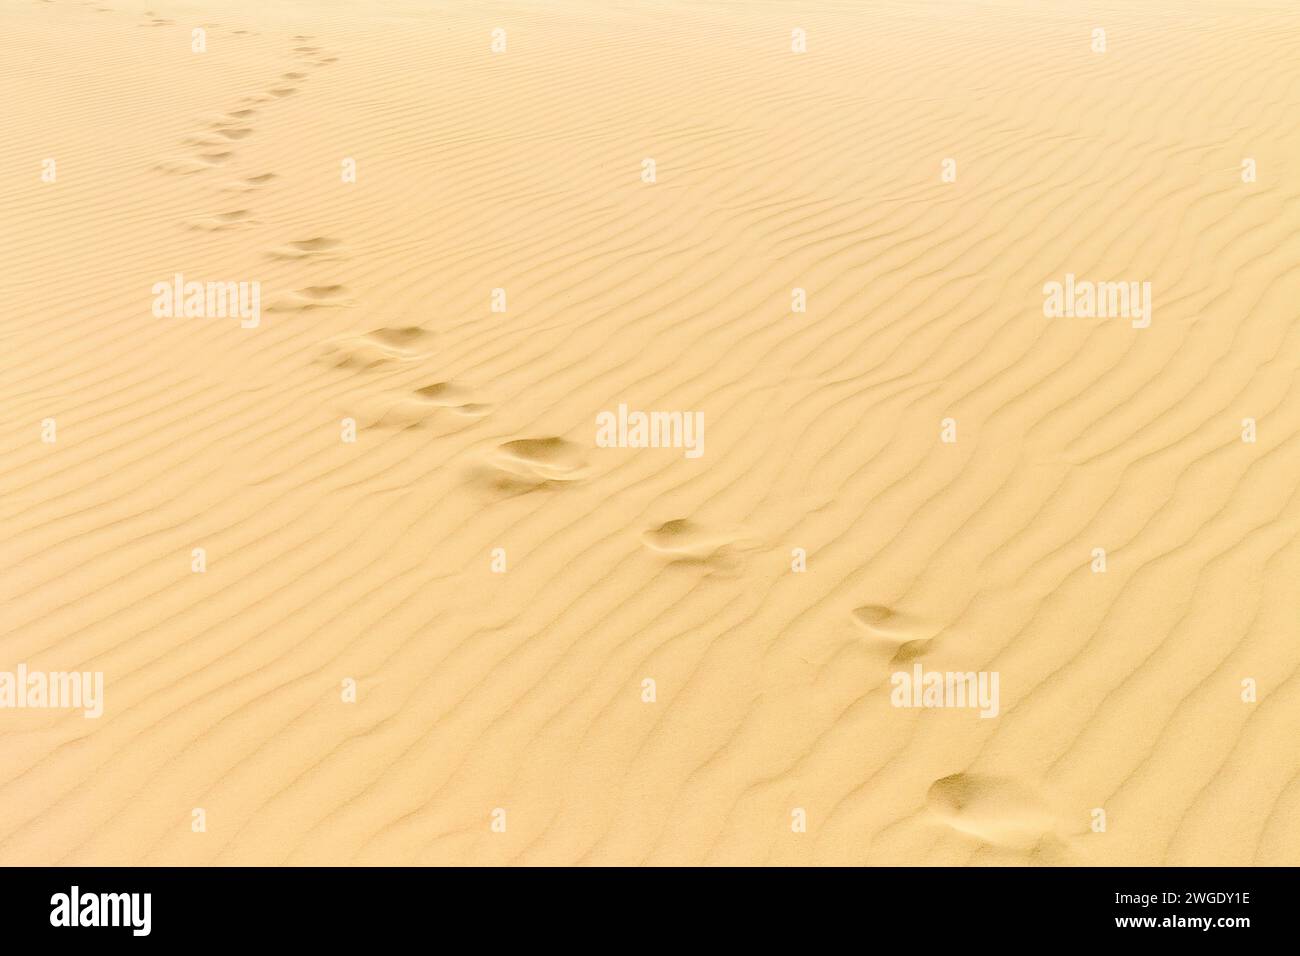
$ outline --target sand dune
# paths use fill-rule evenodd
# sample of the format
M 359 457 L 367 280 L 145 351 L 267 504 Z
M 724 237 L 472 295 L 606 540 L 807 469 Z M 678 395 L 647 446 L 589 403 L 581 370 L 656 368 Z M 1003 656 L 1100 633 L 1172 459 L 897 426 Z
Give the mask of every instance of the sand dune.
M 463 3 L 237 0 L 217 5 L 167 0 L 39 0 L 0 10 L 4 251 L 0 264 L 0 672 L 102 672 L 103 716 L 52 706 L 0 707 L 0 864 L 1300 864 L 1300 538 L 1300 174 L 1296 5 L 1278 0 L 1153 2 Z M 619 409 L 703 416 L 702 455 L 690 457 L 682 440 L 597 442 L 597 416 Z M 895 674 L 998 674 L 997 715 L 895 695 Z M 187 282 L 233 284 L 224 316 L 158 303 Z M 1085 283 L 1136 283 L 1124 313 L 1092 318 L 1074 293 Z M 1072 315 L 1045 316 L 1046 284 L 1068 280 Z

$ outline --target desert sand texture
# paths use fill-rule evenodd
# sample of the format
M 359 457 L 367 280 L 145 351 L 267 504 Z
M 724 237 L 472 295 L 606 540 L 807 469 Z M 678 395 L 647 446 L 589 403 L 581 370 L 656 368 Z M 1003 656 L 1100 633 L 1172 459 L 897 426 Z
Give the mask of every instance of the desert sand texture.
M 0 235 L 0 682 L 0 864 L 1156 865 L 1300 864 L 1300 58 L 1300 7 L 1289 0 L 1102 2 L 418 2 L 414 0 L 6 0 L 0 12 Z M 917 673 L 996 679 L 996 708 L 899 691 Z M 655 448 L 637 440 L 635 414 L 657 410 L 700 429 Z M 53 696 L 58 674 L 103 676 L 98 717 Z

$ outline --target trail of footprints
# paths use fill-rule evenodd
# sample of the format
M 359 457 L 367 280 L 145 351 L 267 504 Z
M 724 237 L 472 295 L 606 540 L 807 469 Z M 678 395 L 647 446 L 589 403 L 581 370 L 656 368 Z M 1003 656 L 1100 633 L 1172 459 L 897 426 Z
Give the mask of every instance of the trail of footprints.
M 254 137 L 258 116 L 274 104 L 297 94 L 310 69 L 336 63 L 339 57 L 315 43 L 313 35 L 294 34 L 291 55 L 301 66 L 283 71 L 264 92 L 245 97 L 233 108 L 209 118 L 198 130 L 181 140 L 186 153 L 161 160 L 154 168 L 171 175 L 194 175 L 234 164 L 240 156 L 237 148 Z M 487 416 L 493 407 L 473 387 L 438 376 L 414 387 L 392 390 L 375 383 L 361 400 L 361 421 L 368 427 L 403 429 L 420 427 L 445 414 L 464 420 Z M 481 485 L 511 494 L 557 486 L 585 477 L 588 468 L 573 444 L 555 437 L 507 441 L 489 454 L 476 476 Z M 316 360 L 340 371 L 367 375 L 429 364 L 431 332 L 418 326 L 380 328 L 365 334 L 325 342 Z M 346 308 L 355 304 L 349 289 L 339 282 L 306 285 L 272 298 L 264 309 L 269 314 L 300 315 L 323 309 Z M 346 257 L 343 241 L 327 234 L 286 241 L 265 252 L 269 261 L 308 263 L 340 261 Z M 190 231 L 221 233 L 262 225 L 252 208 L 244 206 L 194 218 L 182 224 Z M 252 194 L 275 183 L 278 175 L 270 171 L 230 180 L 220 188 L 225 193 Z M 148 26 L 171 26 L 174 22 L 145 10 Z M 234 30 L 232 36 L 249 35 L 247 30 Z
M 264 104 L 296 94 L 299 87 L 289 84 L 307 79 L 309 74 L 296 69 L 283 72 L 266 92 L 246 97 L 236 106 L 205 121 L 199 129 L 181 141 L 189 150 L 183 155 L 164 158 L 154 167 L 162 173 L 190 175 L 229 165 L 238 159 L 237 146 L 254 136 L 256 120 Z M 308 285 L 269 302 L 266 312 L 303 313 L 318 309 L 348 307 L 352 302 L 344 285 L 336 283 Z M 333 261 L 345 258 L 341 241 L 328 236 L 313 236 L 303 239 L 292 240 L 268 250 L 267 259 L 283 261 Z M 182 224 L 187 230 L 213 233 L 237 230 L 262 224 L 250 207 L 240 207 L 194 218 Z M 314 46 L 304 46 L 312 37 L 300 34 L 292 37 L 294 57 L 316 67 L 336 62 L 337 57 Z M 229 181 L 220 188 L 222 192 L 249 194 L 271 185 L 278 177 L 274 172 L 264 172 Z M 146 10 L 150 25 L 164 26 L 173 23 Z M 231 31 L 231 36 L 255 35 L 245 29 Z M 215 29 L 220 24 L 204 24 L 205 28 Z
M 236 147 L 253 138 L 258 117 L 269 105 L 299 93 L 299 84 L 311 76 L 304 70 L 337 62 L 337 56 L 311 42 L 315 37 L 301 34 L 293 36 L 292 56 L 303 66 L 283 71 L 265 92 L 245 97 L 233 108 L 211 117 L 181 143 L 189 149 L 184 155 L 166 158 L 155 166 L 161 172 L 182 175 L 196 174 L 235 163 L 239 155 Z M 408 428 L 422 425 L 443 409 L 468 419 L 486 415 L 492 406 L 480 400 L 475 391 L 458 383 L 436 379 L 395 395 L 379 388 L 363 401 L 365 423 L 372 427 Z M 421 362 L 428 357 L 427 344 L 432 335 L 419 327 L 381 328 L 365 335 L 326 343 L 317 359 L 330 366 L 353 372 L 373 372 Z M 355 304 L 349 289 L 339 282 L 319 282 L 277 295 L 268 302 L 264 311 L 269 314 L 302 315 L 318 310 L 346 308 Z M 343 241 L 325 234 L 290 240 L 266 251 L 267 260 L 308 264 L 339 261 L 347 258 Z M 190 231 L 217 233 L 263 225 L 251 207 L 239 207 L 187 220 L 182 226 Z M 228 181 L 220 189 L 226 193 L 253 194 L 277 181 L 277 173 L 265 172 Z M 146 10 L 151 25 L 164 26 L 172 23 Z M 248 35 L 250 31 L 234 30 L 232 36 Z
M 925 798 L 926 809 L 936 821 L 992 847 L 1057 856 L 1065 849 L 1042 795 L 1013 779 L 960 773 L 934 781 Z M 592 475 L 584 446 L 556 436 L 511 439 L 495 446 L 471 469 L 470 480 L 481 489 L 506 496 L 561 489 Z M 189 175 L 225 166 L 237 159 L 235 147 L 253 136 L 259 109 L 297 94 L 309 74 L 294 68 L 281 73 L 265 92 L 247 97 L 236 107 L 213 118 L 182 143 L 190 149 L 185 155 L 162 160 L 156 168 L 165 173 Z M 392 390 L 376 384 L 360 402 L 365 426 L 390 429 L 418 428 L 444 414 L 472 420 L 488 415 L 492 408 L 473 387 L 436 377 L 420 385 Z M 337 371 L 366 376 L 391 374 L 430 364 L 434 332 L 417 325 L 383 327 L 325 342 L 314 360 Z M 746 553 L 762 545 L 744 530 L 708 527 L 688 518 L 677 518 L 642 531 L 641 545 L 668 565 L 694 566 L 710 571 L 735 571 Z M 890 654 L 890 666 L 909 663 L 933 648 L 938 629 L 884 605 L 863 605 L 849 614 L 859 639 Z M 295 314 L 353 305 L 347 287 L 337 283 L 306 286 L 272 300 L 267 312 Z M 265 255 L 275 261 L 313 263 L 345 259 L 342 240 L 323 235 L 289 241 L 271 248 Z M 217 233 L 261 224 L 250 208 L 236 208 L 186 222 L 187 229 Z M 293 57 L 309 68 L 335 63 L 339 57 L 313 44 L 311 35 L 294 35 Z M 226 182 L 221 191 L 250 194 L 275 183 L 276 173 L 266 172 Z M 175 22 L 145 10 L 146 27 L 172 26 Z M 232 36 L 250 35 L 248 30 L 234 30 Z
M 394 429 L 418 428 L 449 415 L 460 423 L 487 415 L 492 405 L 482 400 L 476 389 L 444 378 L 431 377 L 415 387 L 384 388 L 382 381 L 373 383 L 365 395 L 352 403 L 352 410 L 359 413 L 358 421 L 371 428 Z M 341 337 L 324 343 L 315 360 L 334 369 L 368 377 L 421 368 L 431 364 L 433 333 L 420 326 L 382 327 L 361 335 Z
M 251 136 L 255 131 L 252 121 L 261 107 L 293 96 L 300 92 L 300 83 L 310 78 L 310 73 L 295 68 L 283 72 L 262 92 L 244 97 L 237 106 L 209 120 L 195 132 L 183 139 L 181 145 L 189 148 L 182 155 L 164 158 L 155 165 L 158 170 L 171 174 L 190 175 L 229 165 L 238 157 L 233 145 Z M 338 61 L 338 57 L 322 48 L 307 44 L 314 37 L 298 34 L 290 39 L 296 44 L 291 50 L 293 57 L 307 67 L 320 68 Z M 246 178 L 235 184 L 235 188 L 244 191 L 258 188 L 273 179 L 274 175 L 268 173 Z M 175 26 L 175 21 L 159 17 L 152 11 L 145 11 L 148 26 Z M 230 32 L 229 36 L 240 37 L 257 35 L 249 30 L 238 29 Z M 204 29 L 216 29 L 220 24 L 203 24 Z

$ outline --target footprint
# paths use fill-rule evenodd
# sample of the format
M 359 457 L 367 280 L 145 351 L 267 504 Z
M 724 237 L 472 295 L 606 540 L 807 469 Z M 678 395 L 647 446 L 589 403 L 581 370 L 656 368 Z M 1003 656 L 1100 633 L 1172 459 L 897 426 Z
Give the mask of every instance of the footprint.
M 280 98 L 291 96 L 298 92 L 297 88 L 293 87 L 280 87 L 278 88 L 273 88 L 268 91 L 271 95 Z
M 956 830 L 993 845 L 1023 849 L 1033 848 L 1046 838 L 1054 839 L 1055 820 L 1044 799 L 1031 787 L 1009 778 L 975 774 L 958 773 L 938 780 L 930 786 L 926 798 L 927 808 L 941 821 Z
M 296 260 L 312 258 L 321 259 L 335 259 L 340 257 L 336 254 L 331 256 L 330 251 L 337 249 L 341 244 L 340 240 L 327 237 L 317 237 L 310 239 L 290 242 L 283 246 L 277 247 L 269 252 L 268 256 L 275 259 L 288 260 Z
M 884 605 L 865 605 L 852 611 L 851 616 L 858 627 L 875 642 L 895 650 L 891 663 L 904 663 L 912 660 L 928 650 L 934 637 L 937 632 L 920 620 Z
M 733 564 L 740 551 L 747 550 L 756 543 L 731 530 L 707 528 L 685 518 L 668 521 L 656 528 L 643 532 L 641 536 L 643 543 L 651 550 L 676 562 L 689 563 L 712 563 Z
M 299 312 L 322 308 L 340 308 L 352 304 L 346 297 L 347 289 L 341 285 L 324 285 L 303 288 L 278 299 L 268 307 L 268 312 Z
M 288 72 L 280 75 L 280 79 L 299 80 L 307 78 L 307 74 L 299 72 Z
M 861 626 L 871 632 L 884 636 L 893 637 L 897 635 L 902 616 L 897 614 L 891 609 L 883 605 L 867 605 L 855 609 L 852 613 L 854 620 Z
M 198 160 L 213 167 L 223 165 L 232 159 L 235 153 L 228 151 L 202 153 L 197 156 Z
M 464 387 L 448 382 L 438 382 L 415 390 L 414 400 L 420 404 L 437 408 L 450 408 L 464 415 L 478 417 L 487 414 L 490 410 L 490 405 L 482 402 L 474 401 L 471 392 Z
M 181 140 L 182 145 L 206 148 L 216 148 L 225 145 L 224 141 L 214 136 L 206 135 L 192 135 Z
M 513 440 L 500 445 L 495 456 L 497 465 L 522 477 L 535 478 L 545 481 L 574 481 L 583 471 L 585 467 L 581 446 L 558 437 Z
M 255 223 L 250 210 L 240 209 L 197 220 L 193 220 L 186 224 L 188 229 L 206 231 L 223 231 L 236 228 L 242 225 Z
M 440 382 L 416 390 L 384 409 L 375 424 L 380 426 L 415 427 L 436 419 L 446 411 L 462 417 L 481 417 L 490 411 L 490 405 L 472 400 L 470 389 L 448 382 Z
M 319 46 L 304 44 L 292 48 L 293 52 L 301 59 L 318 66 L 337 62 L 338 57 L 330 54 Z
M 432 338 L 434 334 L 428 330 L 418 326 L 403 326 L 401 327 L 386 327 L 375 330 L 367 334 L 369 338 L 394 347 L 407 347 Z
M 557 488 L 585 477 L 587 469 L 581 446 L 558 437 L 546 437 L 531 439 L 517 439 L 498 446 L 491 454 L 485 464 L 476 470 L 475 476 L 480 483 L 494 491 L 512 494 L 519 494 L 543 488 Z
M 441 407 L 445 407 L 457 404 L 456 399 L 464 394 L 464 390 L 448 382 L 439 382 L 416 389 L 414 393 L 418 400 Z
M 154 165 L 155 170 L 174 175 L 191 175 L 211 170 L 216 164 L 200 159 L 185 157 L 175 157 L 162 160 Z
M 220 114 L 208 120 L 204 125 L 209 130 L 216 131 L 233 128 L 240 128 L 244 119 L 256 112 L 251 109 L 243 109 Z
M 195 135 L 185 138 L 182 143 L 188 146 L 195 146 L 209 149 L 223 147 L 231 140 L 241 139 L 252 133 L 252 128 L 224 127 L 213 128 L 213 134 Z
M 274 174 L 262 174 L 264 175 L 251 177 L 227 183 L 223 188 L 226 192 L 250 192 L 259 189 L 272 181 L 276 178 Z
M 392 328 L 382 328 L 360 336 L 353 336 L 326 342 L 315 360 L 334 367 L 358 370 L 369 370 L 393 365 L 416 358 L 419 354 L 412 348 L 418 343 L 432 337 L 432 333 L 417 326 Z

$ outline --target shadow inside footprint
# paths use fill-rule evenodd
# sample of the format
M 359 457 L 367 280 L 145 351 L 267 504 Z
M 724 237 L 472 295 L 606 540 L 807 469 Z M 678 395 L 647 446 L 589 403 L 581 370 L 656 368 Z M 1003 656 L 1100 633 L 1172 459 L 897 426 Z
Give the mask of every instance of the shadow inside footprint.
M 346 297 L 347 289 L 341 285 L 329 285 L 305 287 L 278 299 L 268 307 L 267 311 L 280 313 L 289 312 L 299 312 L 322 308 L 341 308 L 352 304 Z
M 419 427 L 436 420 L 440 415 L 451 414 L 462 417 L 480 417 L 490 412 L 490 405 L 473 401 L 470 389 L 448 382 L 442 382 L 420 388 L 385 408 L 376 421 L 378 426 L 408 428 Z
M 852 611 L 851 617 L 861 632 L 878 645 L 894 650 L 891 663 L 898 664 L 908 662 L 923 654 L 930 647 L 936 631 L 918 619 L 885 605 L 865 605 Z
M 558 437 L 547 437 L 531 439 L 517 439 L 498 446 L 483 465 L 475 469 L 474 476 L 479 484 L 493 491 L 514 495 L 545 488 L 555 488 L 580 480 L 587 475 L 587 466 L 581 446 Z
M 338 258 L 337 251 L 341 245 L 340 240 L 327 237 L 317 237 L 305 240 L 293 241 L 271 250 L 266 254 L 271 258 L 283 260 L 297 260 L 311 258 Z
M 581 447 L 556 436 L 533 439 L 518 439 L 504 443 L 497 449 L 496 458 L 500 466 L 520 476 L 548 481 L 572 481 L 586 468 Z
M 315 360 L 334 367 L 358 370 L 369 370 L 393 365 L 414 359 L 419 354 L 413 349 L 417 344 L 432 337 L 433 333 L 417 326 L 381 328 L 360 336 L 351 336 L 325 342 Z
M 482 402 L 474 401 L 470 389 L 448 382 L 439 382 L 415 390 L 415 399 L 418 403 L 434 407 L 451 409 L 463 415 L 478 417 L 488 413 L 490 406 Z
M 419 343 L 432 338 L 434 333 L 420 326 L 400 326 L 398 327 L 383 327 L 367 333 L 367 337 L 387 345 L 397 347 L 412 347 Z
M 1009 778 L 977 774 L 959 773 L 934 781 L 926 796 L 927 808 L 941 821 L 956 830 L 993 845 L 1025 849 L 1032 848 L 1045 838 L 1053 835 L 1055 821 L 1045 801 L 1033 788 Z
M 250 210 L 242 209 L 219 214 L 201 219 L 189 221 L 187 228 L 194 230 L 214 232 L 232 229 L 255 222 Z
M 730 530 L 707 528 L 685 518 L 669 520 L 656 528 L 645 531 L 641 536 L 643 542 L 650 550 L 679 563 L 701 563 L 722 566 L 734 566 L 739 556 L 739 552 L 747 549 L 750 543 L 738 533 Z
M 193 157 L 173 157 L 164 159 L 154 165 L 154 169 L 166 173 L 178 175 L 189 175 L 209 170 L 227 163 L 234 154 L 230 152 L 210 152 L 199 154 Z

